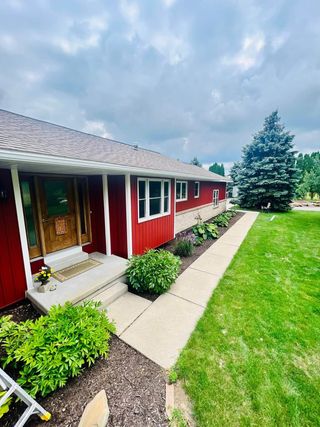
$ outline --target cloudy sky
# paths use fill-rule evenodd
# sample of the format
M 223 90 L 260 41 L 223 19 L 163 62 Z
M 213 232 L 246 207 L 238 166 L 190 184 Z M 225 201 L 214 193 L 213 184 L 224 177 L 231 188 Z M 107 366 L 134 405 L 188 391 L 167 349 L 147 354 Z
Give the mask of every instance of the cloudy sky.
M 300 151 L 308 152 L 320 148 L 320 2 L 316 0 L 219 0 L 0 0 L 0 108 L 6 109 L 88 132 L 147 147 L 186 161 L 196 156 L 205 164 L 215 161 L 229 163 L 239 159 L 242 146 L 250 141 L 251 135 L 261 127 L 264 117 L 277 108 L 286 126 L 296 135 L 295 142 Z

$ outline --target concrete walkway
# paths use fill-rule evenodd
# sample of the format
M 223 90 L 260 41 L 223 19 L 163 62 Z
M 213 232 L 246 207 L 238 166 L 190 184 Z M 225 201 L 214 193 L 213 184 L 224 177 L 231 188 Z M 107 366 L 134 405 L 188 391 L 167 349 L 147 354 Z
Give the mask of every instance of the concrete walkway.
M 118 337 L 167 370 L 175 363 L 180 352 L 187 342 L 199 319 L 203 313 L 211 295 L 258 215 L 254 212 L 247 212 L 241 219 L 179 276 L 176 282 L 167 293 L 163 294 L 153 303 L 135 295 L 128 293 L 109 306 L 108 314 L 116 323 Z

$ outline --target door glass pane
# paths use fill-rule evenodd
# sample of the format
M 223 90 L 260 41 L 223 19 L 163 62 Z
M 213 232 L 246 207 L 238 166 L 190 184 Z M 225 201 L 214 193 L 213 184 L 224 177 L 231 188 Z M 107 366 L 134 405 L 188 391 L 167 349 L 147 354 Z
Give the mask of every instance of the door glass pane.
M 159 181 L 150 181 L 149 184 L 149 196 L 150 198 L 157 197 L 161 197 L 161 182 Z
M 150 216 L 153 215 L 159 214 L 161 210 L 161 198 L 156 198 L 154 199 L 150 199 Z
M 78 183 L 78 188 L 79 204 L 80 216 L 80 220 L 81 234 L 85 234 L 87 233 L 86 220 L 86 213 L 85 194 L 85 182 L 81 181 L 79 182 Z
M 44 189 L 48 216 L 65 215 L 69 213 L 68 197 L 67 186 L 67 182 L 63 180 L 45 180 L 44 183 Z
M 26 225 L 28 241 L 29 247 L 37 246 L 37 237 L 35 224 L 32 205 L 30 185 L 29 181 L 21 181 L 22 200 L 24 209 Z

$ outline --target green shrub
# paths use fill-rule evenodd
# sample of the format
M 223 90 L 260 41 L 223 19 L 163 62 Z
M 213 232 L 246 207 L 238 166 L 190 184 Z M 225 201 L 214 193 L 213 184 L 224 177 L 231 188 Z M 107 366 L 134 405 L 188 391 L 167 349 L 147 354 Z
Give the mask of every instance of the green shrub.
M 108 321 L 105 311 L 98 311 L 99 303 L 89 301 L 80 306 L 72 306 L 71 302 L 61 306 L 53 306 L 47 316 L 42 316 L 34 321 L 28 320 L 24 322 L 16 323 L 10 320 L 10 316 L 6 316 L 0 320 L 0 341 L 5 351 L 4 366 L 10 365 L 19 370 L 18 383 L 26 389 L 33 396 L 39 395 L 44 396 L 60 387 L 65 385 L 69 377 L 77 376 L 85 365 L 91 365 L 99 356 L 108 357 L 110 332 L 114 332 L 114 325 Z
M 213 223 L 218 226 L 221 227 L 227 227 L 229 223 L 230 217 L 226 213 L 222 213 L 213 219 Z
M 152 249 L 142 255 L 137 255 L 132 257 L 129 262 L 129 266 L 127 270 L 127 277 L 132 288 L 139 292 L 146 291 L 157 294 L 161 294 L 170 288 L 172 284 L 176 279 L 179 273 L 181 263 L 180 259 L 168 251 L 162 249 L 160 250 L 156 250 Z
M 181 257 L 188 257 L 192 255 L 194 248 L 192 241 L 188 240 L 190 239 L 183 238 L 177 242 L 174 250 L 174 254 Z
M 200 244 L 205 240 L 210 239 L 214 239 L 218 237 L 219 233 L 216 225 L 212 223 L 200 223 L 193 227 L 193 232 L 197 238 L 198 242 L 198 244 Z

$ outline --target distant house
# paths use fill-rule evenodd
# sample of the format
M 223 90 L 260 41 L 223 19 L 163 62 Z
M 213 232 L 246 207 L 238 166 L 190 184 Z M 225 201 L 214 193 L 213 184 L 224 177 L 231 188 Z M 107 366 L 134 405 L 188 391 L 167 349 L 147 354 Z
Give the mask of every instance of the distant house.
M 0 109 L 0 225 L 1 233 L 0 258 L 0 307 L 4 307 L 24 298 L 26 291 L 34 287 L 32 275 L 44 264 L 50 265 L 60 259 L 60 266 L 83 260 L 89 254 L 96 253 L 127 258 L 134 254 L 140 254 L 149 248 L 155 248 L 173 239 L 177 233 L 194 225 L 199 213 L 205 221 L 226 209 L 226 179 L 204 169 L 177 161 L 155 152 L 26 117 Z

